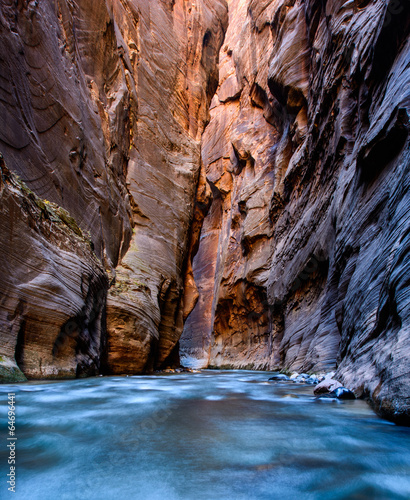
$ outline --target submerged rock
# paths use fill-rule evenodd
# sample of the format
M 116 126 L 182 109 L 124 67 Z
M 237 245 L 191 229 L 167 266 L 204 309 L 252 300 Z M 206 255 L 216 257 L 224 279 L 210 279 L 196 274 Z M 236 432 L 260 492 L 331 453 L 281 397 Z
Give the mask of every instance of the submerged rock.
M 290 377 L 285 374 L 279 373 L 274 375 L 267 380 L 271 381 L 289 381 L 290 379 Z
M 307 384 L 316 385 L 319 383 L 319 379 L 316 376 L 312 375 L 305 380 Z

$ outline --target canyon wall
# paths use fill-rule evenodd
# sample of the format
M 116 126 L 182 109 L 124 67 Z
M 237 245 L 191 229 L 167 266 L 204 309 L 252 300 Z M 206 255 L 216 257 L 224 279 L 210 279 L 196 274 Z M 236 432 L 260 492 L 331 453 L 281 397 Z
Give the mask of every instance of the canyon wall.
M 410 193 L 408 123 L 410 96 L 409 4 L 404 2 L 230 0 L 228 29 L 220 55 L 219 85 L 211 105 L 211 120 L 203 135 L 201 180 L 197 195 L 195 224 L 192 230 L 189 273 L 195 280 L 198 298 L 188 317 L 181 341 L 182 362 L 197 367 L 276 369 L 319 372 L 337 368 L 336 377 L 361 396 L 369 396 L 380 413 L 398 421 L 410 421 L 410 372 L 408 343 L 410 339 Z
M 9 380 L 23 380 L 27 378 L 59 378 L 94 375 L 100 371 L 105 337 L 105 306 L 108 284 L 106 273 L 93 251 L 91 242 L 67 211 L 55 204 L 38 197 L 8 169 L 1 156 L 0 161 L 0 231 L 2 235 L 0 242 L 2 261 L 0 272 L 2 289 L 0 323 L 1 337 L 0 377 Z
M 5 1 L 0 3 L 0 149 L 11 175 L 4 176 L 1 203 L 5 221 L 1 226 L 2 249 L 1 262 L 0 352 L 6 373 L 16 369 L 15 360 L 27 377 L 70 376 L 89 373 L 79 360 L 79 351 L 94 360 L 94 372 L 117 373 L 137 373 L 161 365 L 174 351 L 182 330 L 183 268 L 200 164 L 200 136 L 209 117 L 209 103 L 218 83 L 218 56 L 227 20 L 227 7 L 223 1 L 182 1 L 79 1 L 53 0 L 47 1 Z M 56 210 L 74 220 L 74 234 L 54 233 Z M 77 233 L 91 244 L 88 255 L 74 243 L 70 255 L 65 254 Z M 22 184 L 21 193 L 9 194 L 8 177 Z M 27 216 L 26 203 L 45 207 L 40 216 L 34 206 Z M 91 332 L 88 323 L 97 323 L 103 337 Z M 33 219 L 39 220 L 40 229 L 33 233 Z

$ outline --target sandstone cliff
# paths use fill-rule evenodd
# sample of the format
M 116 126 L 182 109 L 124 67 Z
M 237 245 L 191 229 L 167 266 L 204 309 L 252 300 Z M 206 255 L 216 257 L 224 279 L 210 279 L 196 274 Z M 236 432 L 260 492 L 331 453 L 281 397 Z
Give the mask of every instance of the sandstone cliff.
M 8 379 L 25 380 L 25 376 L 32 378 L 59 378 L 94 375 L 100 371 L 105 339 L 105 307 L 108 284 L 106 274 L 91 248 L 93 244 L 82 232 L 68 212 L 47 200 L 42 200 L 8 170 L 0 157 L 0 229 L 2 236 L 0 241 L 2 297 L 0 314 L 1 342 L 0 376 Z
M 403 1 L 229 0 L 120 0 L 78 1 L 2 1 L 0 8 L 0 146 L 8 167 L 2 166 L 1 201 L 1 250 L 0 352 L 5 373 L 31 377 L 81 376 L 96 373 L 138 373 L 178 362 L 179 337 L 183 361 L 199 366 L 320 371 L 337 366 L 337 378 L 361 395 L 369 396 L 382 414 L 400 421 L 409 421 L 410 371 L 408 360 L 410 294 L 409 93 L 409 5 Z
M 72 2 L 61 0 L 53 2 L 2 2 L 0 17 L 0 111 L 3 125 L 0 131 L 0 148 L 11 171 L 16 172 L 35 194 L 66 209 L 82 230 L 90 234 L 96 256 L 109 275 L 110 289 L 104 320 L 104 346 L 98 362 L 107 373 L 137 373 L 161 365 L 174 350 L 182 330 L 183 265 L 187 248 L 188 235 L 200 164 L 200 143 L 202 131 L 209 118 L 208 105 L 218 83 L 218 55 L 227 19 L 227 7 L 223 1 L 204 0 L 188 3 L 182 0 L 112 2 L 108 0 Z M 44 296 L 42 307 L 52 310 L 60 300 L 64 315 L 59 319 L 54 318 L 55 328 L 48 336 L 58 338 L 68 316 L 76 318 L 87 305 L 82 287 L 70 287 L 71 298 L 64 306 L 65 282 L 55 291 L 56 297 Z M 48 274 L 45 268 L 56 258 L 38 251 L 22 237 L 19 245 L 30 249 L 35 279 L 46 280 Z M 27 314 L 16 302 L 3 307 L 2 314 L 15 318 L 14 330 L 20 330 L 16 322 L 27 324 Z M 24 350 L 38 360 L 37 369 L 23 372 L 30 376 L 47 376 L 43 359 L 35 346 L 27 345 Z M 20 297 L 20 281 L 14 276 L 2 290 L 2 301 L 10 296 Z M 7 338 L 7 324 L 1 332 L 1 351 L 11 356 L 18 337 Z M 1 258 L 4 275 L 9 277 L 8 257 L 16 249 L 5 242 Z M 109 286 L 101 284 L 100 289 L 91 290 L 89 300 L 100 300 Z M 25 301 L 36 293 L 37 285 L 28 280 Z M 76 263 L 66 262 L 67 273 L 77 274 Z M 49 342 L 44 340 L 44 350 L 52 357 Z M 46 236 L 52 249 L 57 243 Z M 3 242 L 8 229 L 2 227 Z M 81 321 L 77 328 L 84 330 Z
M 223 1 L 187 2 L 183 1 L 143 2 L 129 2 L 128 6 L 137 10 L 133 13 L 114 3 L 114 14 L 123 38 L 129 45 L 135 41 L 137 48 L 134 64 L 129 70 L 134 79 L 138 106 L 130 146 L 126 180 L 131 203 L 134 230 L 130 247 L 116 270 L 116 283 L 110 291 L 107 314 L 108 326 L 108 368 L 112 373 L 137 372 L 160 367 L 178 357 L 177 344 L 183 328 L 183 268 L 187 250 L 189 230 L 200 164 L 200 152 L 201 136 L 209 115 L 208 106 L 218 82 L 218 55 L 227 21 L 226 8 Z
M 192 274 L 197 287 L 198 300 L 186 322 L 181 342 L 182 361 L 197 366 L 298 370 L 319 372 L 338 366 L 336 376 L 360 395 L 369 395 L 380 412 L 398 420 L 408 420 L 410 410 L 409 317 L 410 293 L 410 214 L 408 124 L 410 97 L 409 5 L 405 2 L 245 1 L 233 0 L 229 2 L 229 24 L 220 57 L 219 85 L 211 107 L 211 120 L 202 139 L 203 182 L 197 193 L 197 222 L 191 237 Z

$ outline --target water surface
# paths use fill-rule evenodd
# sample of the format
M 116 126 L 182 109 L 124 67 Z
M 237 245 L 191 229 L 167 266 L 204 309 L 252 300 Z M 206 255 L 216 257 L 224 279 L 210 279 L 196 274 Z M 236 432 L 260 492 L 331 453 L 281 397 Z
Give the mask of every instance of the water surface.
M 311 386 L 268 382 L 269 372 L 235 371 L 203 371 L 203 373 L 129 377 L 104 377 L 69 381 L 35 382 L 0 386 L 1 409 L 0 498 L 55 500 L 133 499 L 142 500 L 275 500 L 410 499 L 410 430 L 379 419 L 363 401 L 316 400 Z M 7 392 L 16 392 L 17 418 L 17 490 L 15 494 L 7 492 L 6 475 L 7 471 L 6 430 Z

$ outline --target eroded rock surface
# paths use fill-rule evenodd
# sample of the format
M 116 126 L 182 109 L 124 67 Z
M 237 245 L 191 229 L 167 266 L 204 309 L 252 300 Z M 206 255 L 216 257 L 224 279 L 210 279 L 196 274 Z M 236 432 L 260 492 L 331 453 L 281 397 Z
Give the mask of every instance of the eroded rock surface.
M 229 5 L 229 24 L 220 57 L 220 79 L 202 146 L 203 175 L 209 187 L 204 204 L 204 187 L 198 191 L 198 209 L 202 209 L 202 232 L 192 231 L 192 270 L 199 298 L 187 320 L 181 341 L 183 361 L 200 366 L 268 368 L 318 372 L 337 367 L 335 378 L 358 394 L 369 396 L 381 413 L 399 421 L 409 421 L 410 393 L 409 337 L 410 333 L 410 241 L 409 142 L 410 86 L 409 5 L 405 2 L 323 2 L 230 0 Z
M 0 275 L 2 294 L 0 317 L 1 343 L 0 378 L 14 380 L 27 378 L 60 378 L 94 375 L 100 371 L 102 355 L 105 347 L 105 312 L 108 283 L 107 275 L 91 248 L 92 243 L 82 232 L 68 212 L 54 204 L 40 199 L 10 172 L 0 157 L 0 253 L 2 260 Z
M 113 373 L 140 372 L 172 364 L 183 327 L 183 269 L 187 252 L 190 225 L 199 173 L 201 135 L 209 116 L 208 106 L 218 82 L 218 56 L 227 19 L 224 1 L 181 2 L 133 2 L 134 14 L 115 4 L 115 14 L 123 39 L 136 42 L 138 50 L 133 71 L 138 103 L 138 117 L 134 127 L 127 171 L 127 185 L 132 203 L 134 230 L 131 245 L 116 272 L 116 283 L 110 291 L 108 305 L 108 367 Z

